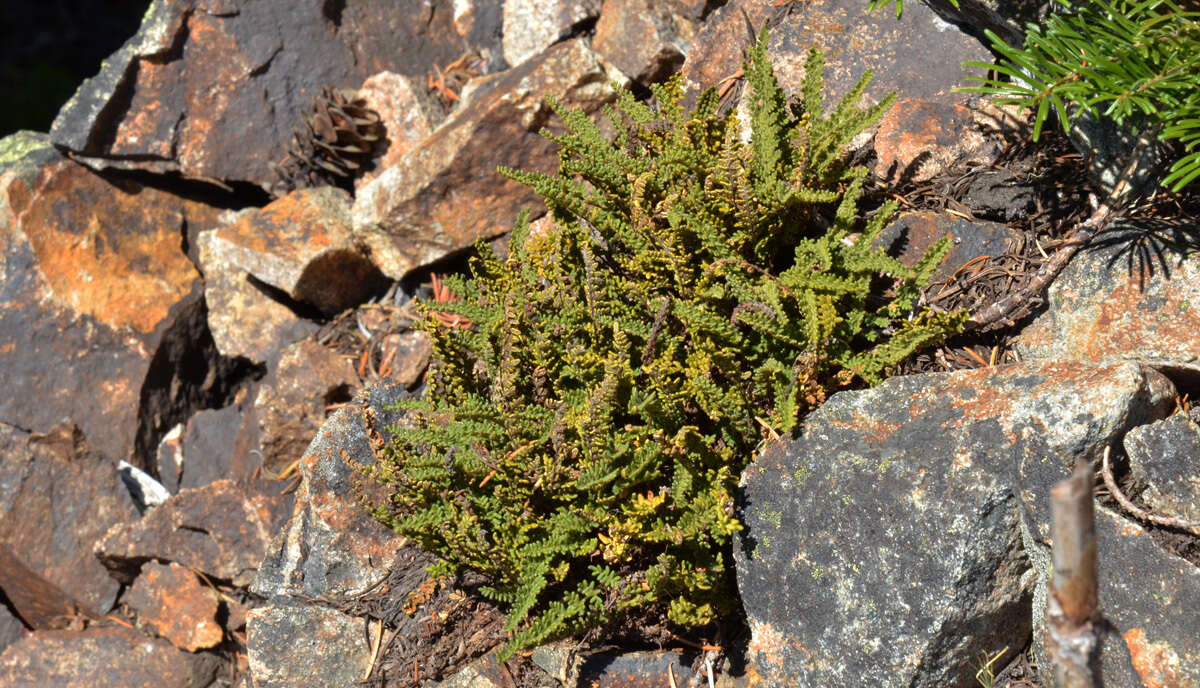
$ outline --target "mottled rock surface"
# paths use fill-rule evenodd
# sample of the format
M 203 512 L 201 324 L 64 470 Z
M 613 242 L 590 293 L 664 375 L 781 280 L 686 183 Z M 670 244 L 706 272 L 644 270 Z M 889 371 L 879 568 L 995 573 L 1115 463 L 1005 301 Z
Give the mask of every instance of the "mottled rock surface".
M 1135 359 L 1200 371 L 1200 277 L 1200 255 L 1188 247 L 1185 228 L 1157 227 L 1150 220 L 1133 220 L 1113 226 L 1093 239 L 1091 246 L 1077 254 L 1050 286 L 1047 293 L 1047 309 L 1015 338 L 1015 346 L 1023 359 L 1070 359 L 1095 362 Z
M 0 656 L 0 685 L 24 688 L 42 687 L 83 688 L 204 688 L 217 676 L 218 662 L 215 657 L 182 652 L 163 640 L 151 639 L 132 629 L 111 627 L 89 629 L 82 631 L 46 631 L 32 634 L 8 647 Z
M 676 2 L 655 2 L 651 0 L 605 0 L 596 25 L 592 47 L 631 79 L 644 85 L 661 81 L 679 70 L 690 49 L 700 24 L 696 20 L 694 3 Z
M 77 424 L 95 447 L 115 460 L 125 459 L 145 469 L 141 456 L 150 456 L 154 416 L 170 415 L 173 401 L 149 389 L 176 381 L 176 395 L 187 395 L 205 380 L 205 370 L 192 367 L 201 377 L 193 381 L 180 378 L 183 371 L 158 370 L 158 364 L 191 320 L 185 303 L 200 276 L 179 248 L 185 225 L 211 220 L 214 212 L 202 205 L 132 181 L 110 181 L 63 157 L 39 135 L 19 134 L 0 142 L 0 369 L 5 370 L 5 382 L 14 389 L 37 390 L 37 394 L 11 394 L 0 397 L 0 421 L 44 433 L 67 417 Z
M 370 466 L 375 461 L 368 432 L 378 433 L 396 420 L 396 413 L 385 408 L 406 394 L 398 385 L 381 385 L 366 392 L 365 397 L 336 412 L 322 427 L 299 463 L 303 481 L 297 492 L 295 508 L 288 523 L 274 539 L 250 590 L 267 598 L 285 595 L 307 600 L 328 596 L 343 596 L 365 591 L 387 575 L 391 562 L 405 542 L 369 516 L 356 499 L 354 471 L 347 460 Z
M 502 49 L 504 57 L 510 66 L 518 66 L 570 34 L 573 28 L 598 16 L 602 0 L 504 0 L 503 7 Z
M 361 303 L 383 286 L 383 277 L 356 244 L 350 226 L 350 195 L 333 187 L 296 190 L 258 210 L 239 214 L 236 220 L 217 228 L 206 239 L 205 255 L 211 260 L 239 268 L 253 280 L 282 292 L 291 300 L 309 305 L 328 316 Z
M 216 593 L 210 588 L 203 586 L 195 575 L 184 567 L 174 563 L 164 565 L 151 561 L 143 567 L 142 572 L 122 600 L 138 613 L 140 620 L 150 625 L 160 635 L 182 650 L 191 652 L 215 646 L 222 640 L 223 631 L 216 621 L 218 606 Z
M 25 432 L 8 425 L 0 425 L 0 538 L 23 564 L 96 612 L 103 613 L 112 607 L 120 587 L 92 555 L 93 544 L 111 527 L 135 522 L 139 515 L 128 491 L 119 478 L 115 462 L 95 449 L 74 424 L 65 424 L 45 434 Z
M 351 617 L 332 609 L 291 601 L 281 598 L 265 606 L 250 611 L 247 624 L 247 648 L 250 668 L 255 686 L 259 688 L 290 688 L 301 685 L 313 688 L 341 688 L 352 685 L 365 678 L 370 666 L 371 649 L 366 640 L 366 619 Z
M 1037 463 L 1047 473 L 1022 483 L 1039 492 L 1067 473 L 1067 457 L 1092 454 L 1142 420 L 1167 413 L 1174 389 L 1159 373 L 1128 363 L 1099 368 L 1066 362 L 1022 365 L 893 378 L 868 391 L 837 393 L 807 418 L 801 438 L 771 447 L 748 468 L 743 478 L 745 526 L 735 549 L 740 590 L 753 634 L 750 650 L 769 685 L 856 686 L 901 683 L 912 686 L 970 685 L 979 653 L 1022 644 L 1029 631 L 1030 581 L 1020 543 L 1018 503 L 1032 498 L 1011 483 L 1018 466 Z
M 397 4 L 383 0 L 361 0 L 297 5 L 289 0 L 228 0 L 215 4 L 208 0 L 153 0 L 138 34 L 106 61 L 98 75 L 87 81 L 63 108 L 50 131 L 55 144 L 80 155 L 97 167 L 114 166 L 160 172 L 176 171 L 190 177 L 253 183 L 267 190 L 276 179 L 269 165 L 283 158 L 293 129 L 309 112 L 312 98 L 325 87 L 356 87 L 368 77 L 385 70 L 417 78 L 460 56 L 470 45 L 454 30 L 452 0 Z
M 96 555 L 117 577 L 131 582 L 143 564 L 153 559 L 174 562 L 237 585 L 246 585 L 255 574 L 267 550 L 267 545 L 286 513 L 287 499 L 252 490 L 228 480 L 221 480 L 197 489 L 182 490 L 148 513 L 140 521 L 114 526 L 96 546 Z
M 543 99 L 547 94 L 557 97 L 565 106 L 591 113 L 615 97 L 609 81 L 616 77 L 588 46 L 584 38 L 558 44 L 517 68 L 470 83 L 475 85 L 462 104 L 431 136 L 358 192 L 352 214 L 356 234 L 367 245 L 378 268 L 389 277 L 400 280 L 412 270 L 469 247 L 478 239 L 493 237 L 510 230 L 522 207 L 540 214 L 543 203 L 530 189 L 498 174 L 496 166 L 553 171 L 557 163 L 556 146 L 537 133 L 544 126 L 554 129 L 560 125 Z
M 1200 523 L 1200 427 L 1183 413 L 1176 413 L 1166 419 L 1136 428 L 1125 436 L 1124 445 L 1129 457 L 1131 473 L 1147 486 L 1140 496 L 1149 507 L 1161 515 Z

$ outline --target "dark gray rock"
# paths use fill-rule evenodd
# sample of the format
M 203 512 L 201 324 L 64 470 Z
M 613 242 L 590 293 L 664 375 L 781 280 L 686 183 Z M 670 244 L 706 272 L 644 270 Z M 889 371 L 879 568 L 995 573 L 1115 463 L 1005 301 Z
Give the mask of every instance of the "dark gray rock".
M 299 464 L 303 479 L 290 520 L 274 538 L 251 587 L 252 592 L 264 597 L 289 596 L 307 600 L 360 593 L 382 580 L 404 542 L 373 519 L 361 506 L 355 491 L 355 471 L 342 456 L 364 465 L 372 465 L 375 460 L 368 432 L 381 432 L 399 418 L 387 407 L 407 394 L 400 385 L 389 383 L 368 389 L 349 405 L 339 410 L 324 423 Z
M 1140 496 L 1151 509 L 1165 516 L 1200 522 L 1200 427 L 1183 413 L 1177 413 L 1166 419 L 1136 428 L 1126 435 L 1124 442 L 1133 475 L 1148 486 Z
M 1163 376 L 1131 363 L 1097 367 L 1063 362 L 1009 366 L 889 379 L 872 390 L 838 393 L 809 416 L 800 439 L 771 447 L 750 466 L 744 476 L 744 530 L 735 547 L 739 586 L 753 633 L 750 652 L 769 685 L 820 686 L 906 685 L 939 687 L 972 685 L 978 655 L 1024 644 L 1029 635 L 1032 582 L 1021 546 L 1019 504 L 1063 476 L 1072 456 L 1092 455 L 1141 420 L 1166 414 L 1175 390 Z M 1052 480 L 1039 474 L 1036 489 L 1018 493 L 1012 482 L 1019 467 L 1033 464 L 1055 474 Z
M 267 550 L 268 542 L 287 514 L 288 497 L 271 495 L 228 480 L 221 480 L 200 488 L 183 490 L 146 514 L 141 520 L 113 527 L 97 545 L 95 554 L 122 582 L 132 582 L 143 564 L 151 560 L 175 562 L 236 585 L 247 585 L 255 574 Z
M 1020 184 L 1013 174 L 1006 170 L 984 172 L 974 179 L 966 190 L 964 201 L 976 215 L 990 219 L 1011 222 L 1028 217 L 1035 210 L 1035 202 L 1032 187 Z
M 0 605 L 0 654 L 6 648 L 28 635 L 28 631 L 19 619 L 9 612 L 6 606 Z

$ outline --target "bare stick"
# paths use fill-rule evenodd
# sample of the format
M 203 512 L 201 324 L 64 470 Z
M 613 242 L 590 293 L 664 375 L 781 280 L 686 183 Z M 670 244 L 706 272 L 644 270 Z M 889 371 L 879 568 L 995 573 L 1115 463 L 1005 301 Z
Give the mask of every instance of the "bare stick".
M 1098 572 L 1091 466 L 1089 461 L 1079 460 L 1071 477 L 1054 485 L 1051 490 L 1053 576 L 1050 585 L 1046 620 L 1048 632 L 1047 650 L 1054 666 L 1055 684 L 1060 688 L 1092 688 L 1095 684 L 1091 663 L 1092 654 L 1096 644 L 1093 622 L 1098 616 L 1097 576 Z

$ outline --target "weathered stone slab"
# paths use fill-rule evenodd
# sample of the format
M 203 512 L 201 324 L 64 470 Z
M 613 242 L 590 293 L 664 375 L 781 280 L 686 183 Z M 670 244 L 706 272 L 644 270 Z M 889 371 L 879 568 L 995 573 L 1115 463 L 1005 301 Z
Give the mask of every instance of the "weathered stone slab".
M 1134 359 L 1167 366 L 1200 370 L 1200 278 L 1200 255 L 1183 245 L 1175 246 L 1168 235 L 1152 232 L 1136 218 L 1127 225 L 1112 227 L 1092 240 L 1092 247 L 1079 252 L 1048 288 L 1046 310 L 1021 332 L 1013 344 L 1023 359 L 1071 359 L 1098 363 Z
M 743 479 L 745 528 L 735 546 L 739 586 L 753 634 L 749 652 L 769 685 L 816 686 L 910 685 L 927 686 L 970 685 L 979 653 L 1021 646 L 1030 630 L 1030 581 L 1020 543 L 1018 505 L 1031 499 L 1012 484 L 1019 465 L 1043 465 L 1057 476 L 1022 483 L 1050 486 L 1073 456 L 1094 454 L 1143 419 L 1165 416 L 1173 403 L 1173 386 L 1157 372 L 1128 362 L 1102 367 L 1046 362 L 893 378 L 870 390 L 838 393 L 808 417 L 800 439 L 771 447 L 748 468 Z
M 551 172 L 557 167 L 557 146 L 537 134 L 543 126 L 557 127 L 556 119 L 542 98 L 551 94 L 570 108 L 593 112 L 615 97 L 610 81 L 618 77 L 590 50 L 585 39 L 575 39 L 556 45 L 515 69 L 471 82 L 464 91 L 464 103 L 431 136 L 358 192 L 353 211 L 355 233 L 370 250 L 374 262 L 386 276 L 399 280 L 412 270 L 473 245 L 476 240 L 506 233 L 523 207 L 545 207 L 533 191 L 496 173 L 497 165 Z
M 1169 418 L 1133 429 L 1124 439 L 1124 446 L 1128 454 L 1133 475 L 1148 486 L 1140 496 L 1152 509 L 1162 515 L 1200 523 L 1200 427 L 1183 413 L 1176 413 Z
M 179 247 L 186 224 L 212 217 L 213 209 L 131 181 L 108 181 L 62 156 L 42 136 L 22 134 L 0 142 L 0 368 L 13 389 L 38 390 L 37 394 L 11 394 L 0 397 L 0 421 L 45 433 L 66 417 L 77 423 L 92 444 L 114 460 L 125 459 L 141 467 L 137 456 L 156 415 L 170 413 L 171 402 L 155 396 L 146 386 L 170 383 L 180 372 L 154 369 L 162 347 L 176 337 L 188 314 L 184 302 L 192 297 L 199 275 Z M 189 396 L 194 385 L 180 380 L 177 391 Z
M 349 400 L 358 389 L 359 379 L 352 363 L 334 351 L 308 339 L 286 348 L 269 374 L 263 379 L 254 402 L 255 414 L 252 420 L 259 425 L 263 469 L 277 473 L 301 458 L 326 420 L 326 406 Z
M 370 666 L 370 648 L 367 643 L 365 629 L 366 619 L 351 617 L 329 608 L 303 604 L 280 598 L 249 612 L 247 622 L 247 648 L 250 672 L 257 688 L 290 688 L 303 685 L 312 688 L 340 688 L 353 685 L 365 678 Z
M 269 598 L 284 595 L 305 599 L 349 595 L 363 592 L 384 578 L 404 542 L 369 516 L 361 506 L 356 494 L 354 469 L 343 457 L 363 465 L 372 465 L 375 461 L 365 415 L 371 416 L 371 431 L 378 433 L 397 420 L 396 412 L 386 410 L 406 393 L 400 385 L 386 384 L 371 388 L 352 404 L 339 410 L 327 420 L 299 463 L 303 481 L 297 493 L 295 509 L 287 524 L 271 543 L 269 551 L 251 587 L 253 593 Z
M 952 248 L 931 277 L 931 283 L 952 277 L 964 264 L 979 256 L 999 256 L 1009 248 L 1009 243 L 1019 239 L 1019 233 L 1001 224 L 983 221 L 973 221 L 932 211 L 914 211 L 899 214 L 893 222 L 881 232 L 875 243 L 897 257 L 905 265 L 914 266 L 934 243 L 944 237 L 949 237 L 953 242 Z
M 81 155 L 97 167 L 114 166 L 160 172 L 177 171 L 189 177 L 251 182 L 268 190 L 276 179 L 269 165 L 283 157 L 293 130 L 308 113 L 313 96 L 326 87 L 355 87 L 370 75 L 387 70 L 418 78 L 461 55 L 469 45 L 454 29 L 451 0 L 398 4 L 384 0 L 359 0 L 355 2 L 297 4 L 288 0 L 232 0 L 215 5 L 207 0 L 153 0 L 138 34 L 106 61 L 98 75 L 84 83 L 59 114 L 51 129 L 55 144 Z
M 119 627 L 108 627 L 74 631 L 45 631 L 32 634 L 8 647 L 0 657 L 0 685 L 13 687 L 56 686 L 75 688 L 205 688 L 216 676 L 220 662 L 215 656 L 186 653 L 176 649 L 165 641 L 149 638 L 135 630 Z
M 315 332 L 318 325 L 302 316 L 268 293 L 267 289 L 252 282 L 245 269 L 236 263 L 222 250 L 214 229 L 201 232 L 198 238 L 200 264 L 205 274 L 205 301 L 207 305 L 207 322 L 218 350 L 226 357 L 241 357 L 258 362 L 269 360 L 282 348 Z M 227 217 L 226 222 L 238 222 L 242 218 L 257 214 L 257 210 L 249 209 Z
M 435 130 L 444 118 L 441 108 L 428 93 L 422 84 L 402 75 L 389 72 L 382 72 L 368 78 L 358 91 L 358 95 L 366 101 L 368 108 L 378 113 L 386 136 L 386 148 L 374 162 L 373 169 L 363 173 L 354 180 L 356 190 L 375 179 L 381 171 L 395 164 Z
M 223 639 L 223 630 L 216 622 L 218 602 L 215 592 L 210 588 L 204 587 L 192 572 L 174 562 L 167 565 L 149 562 L 122 600 L 138 613 L 139 620 L 148 624 L 176 647 L 191 652 L 216 646 Z
M 114 461 L 95 450 L 75 425 L 64 424 L 47 434 L 28 433 L 8 425 L 0 425 L 0 538 L 23 564 L 89 608 L 102 614 L 112 607 L 120 587 L 93 556 L 92 547 L 108 528 L 117 524 L 134 522 L 138 517 L 136 508 L 120 478 Z
M 694 15 L 696 3 L 674 2 L 654 2 L 650 0 L 607 0 L 602 8 L 593 39 L 593 48 L 633 80 L 645 85 L 659 82 L 678 71 L 690 49 L 700 24 Z
M 285 514 L 286 499 L 252 491 L 229 480 L 221 480 L 197 489 L 182 490 L 148 513 L 139 521 L 114 526 L 96 546 L 96 556 L 120 579 L 131 583 L 144 563 L 153 559 L 178 563 L 235 585 L 246 585 L 255 574 L 267 550 L 267 544 Z

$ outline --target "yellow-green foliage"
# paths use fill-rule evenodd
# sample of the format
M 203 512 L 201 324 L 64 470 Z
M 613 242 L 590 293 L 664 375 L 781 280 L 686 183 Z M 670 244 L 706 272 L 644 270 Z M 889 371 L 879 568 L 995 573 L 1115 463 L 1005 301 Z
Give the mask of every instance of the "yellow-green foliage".
M 828 115 L 820 106 L 822 55 L 810 53 L 801 101 L 789 107 L 765 57 L 765 32 L 746 64 L 751 132 L 750 145 L 741 143 L 737 118 L 719 116 L 716 92 L 703 93 L 692 113 L 681 109 L 678 80 L 656 89 L 657 109 L 624 95 L 609 116 L 618 133 L 612 142 L 584 115 L 553 105 L 566 124 L 558 175 L 504 171 L 544 195 L 556 221 L 553 230 L 532 237 L 523 219 L 513 231 L 508 259 L 500 259 L 484 246 L 472 264 L 473 279 L 447 279 L 460 302 L 425 304 L 435 354 L 425 398 L 404 404 L 409 414 L 369 473 L 390 491 L 386 503 L 373 505 L 376 517 L 444 559 L 440 571 L 470 568 L 491 578 L 483 594 L 510 605 L 508 652 L 612 620 L 633 608 L 660 603 L 679 624 L 704 624 L 729 610 L 734 601 L 729 555 L 730 536 L 741 527 L 733 503 L 739 476 L 766 434 L 787 432 L 830 391 L 857 378 L 872 383 L 912 350 L 958 330 L 963 314 L 935 314 L 915 308 L 918 292 L 949 247 L 941 242 L 912 270 L 871 246 L 893 209 L 887 205 L 863 224 L 857 206 L 865 170 L 844 165 L 843 145 L 876 121 L 892 100 L 861 110 L 857 105 L 869 75 Z M 450 312 L 471 320 L 469 329 L 440 327 L 431 312 Z

